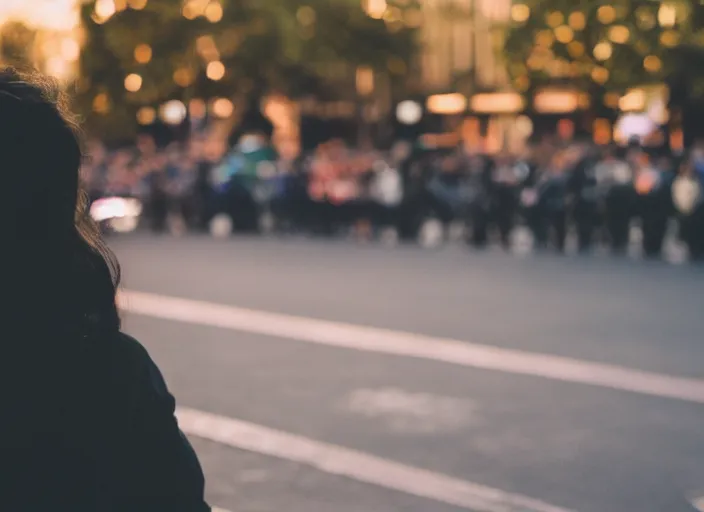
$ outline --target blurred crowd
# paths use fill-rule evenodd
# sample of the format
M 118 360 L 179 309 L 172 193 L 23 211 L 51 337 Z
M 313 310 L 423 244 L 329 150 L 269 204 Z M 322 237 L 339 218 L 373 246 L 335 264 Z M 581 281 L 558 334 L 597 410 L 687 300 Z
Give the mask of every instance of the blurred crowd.
M 183 233 L 190 230 L 224 237 L 235 231 L 253 232 L 306 233 L 327 236 L 345 234 L 367 239 L 414 240 L 424 245 L 438 245 L 450 237 L 461 237 L 477 248 L 496 242 L 508 249 L 515 243 L 516 227 L 527 227 L 537 250 L 564 251 L 568 234 L 573 233 L 580 251 L 587 252 L 596 245 L 609 247 L 615 253 L 625 253 L 632 240 L 633 227 L 638 226 L 644 255 L 659 258 L 667 232 L 676 224 L 678 237 L 688 247 L 691 260 L 704 260 L 704 146 L 696 145 L 683 155 L 644 149 L 634 142 L 627 147 L 599 147 L 587 142 L 563 143 L 547 138 L 537 143 L 521 156 L 504 153 L 489 155 L 456 147 L 436 148 L 401 142 L 387 151 L 352 148 L 337 139 L 320 145 L 313 151 L 289 158 L 277 154 L 265 134 L 245 134 L 231 147 L 198 134 L 185 142 L 158 148 L 151 136 L 141 136 L 133 147 L 106 150 L 99 142 L 92 142 L 83 175 L 95 204 L 110 198 L 135 198 L 142 205 L 129 229 L 140 226 L 158 232 Z M 119 229 L 124 212 L 98 217 L 107 229 Z

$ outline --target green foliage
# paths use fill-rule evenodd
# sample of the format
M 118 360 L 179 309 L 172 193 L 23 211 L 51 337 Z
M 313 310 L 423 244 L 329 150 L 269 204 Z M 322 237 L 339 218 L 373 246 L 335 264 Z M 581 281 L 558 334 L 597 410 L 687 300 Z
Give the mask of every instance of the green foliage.
M 514 19 L 506 44 L 506 52 L 510 71 L 518 87 L 523 89 L 549 83 L 572 83 L 588 90 L 601 87 L 621 91 L 631 86 L 658 82 L 678 76 L 687 71 L 691 51 L 700 52 L 704 43 L 699 35 L 701 31 L 702 8 L 698 0 L 568 0 L 519 0 L 514 2 Z M 523 21 L 528 7 L 530 15 Z
M 134 115 L 140 106 L 156 106 L 169 99 L 213 98 L 218 96 L 259 95 L 274 90 L 295 96 L 320 93 L 340 96 L 348 92 L 355 67 L 365 65 L 388 73 L 389 61 L 396 63 L 395 69 L 406 69 L 414 50 L 414 30 L 371 18 L 364 13 L 358 0 L 221 0 L 222 18 L 214 23 L 205 16 L 208 0 L 149 0 L 144 9 L 136 10 L 127 7 L 101 23 L 95 22 L 95 0 L 82 5 L 82 20 L 86 33 L 86 40 L 80 63 L 81 75 L 77 88 L 79 105 L 91 127 L 106 130 L 121 118 L 120 123 L 134 124 Z M 221 80 L 209 80 L 206 75 L 208 63 L 219 59 L 225 66 L 226 74 Z M 125 91 L 124 80 L 129 73 L 138 73 L 144 80 L 138 92 Z M 102 92 L 108 95 L 111 107 L 108 113 L 93 112 L 94 98 Z M 139 64 L 135 57 L 135 47 L 148 44 L 152 52 L 150 61 Z M 126 125 L 112 130 L 123 133 L 131 127 Z

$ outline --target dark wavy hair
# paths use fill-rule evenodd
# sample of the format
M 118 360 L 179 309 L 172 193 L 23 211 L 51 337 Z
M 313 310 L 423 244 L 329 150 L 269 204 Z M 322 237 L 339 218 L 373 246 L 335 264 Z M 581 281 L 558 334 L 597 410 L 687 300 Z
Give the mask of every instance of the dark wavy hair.
M 84 157 L 78 122 L 70 110 L 68 98 L 56 81 L 35 71 L 0 68 L 0 234 L 7 249 L 2 251 L 0 269 L 7 284 L 2 293 L 13 304 L 4 313 L 13 321 L 19 320 L 24 327 L 42 325 L 57 331 L 86 334 L 119 330 L 119 318 L 116 305 L 116 292 L 120 278 L 120 269 L 116 258 L 103 242 L 97 227 L 90 217 L 87 196 L 80 183 L 80 170 Z

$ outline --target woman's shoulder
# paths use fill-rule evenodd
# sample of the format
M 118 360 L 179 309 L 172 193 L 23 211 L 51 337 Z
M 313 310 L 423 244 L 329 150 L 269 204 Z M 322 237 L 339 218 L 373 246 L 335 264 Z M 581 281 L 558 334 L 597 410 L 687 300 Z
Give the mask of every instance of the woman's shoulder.
M 107 337 L 106 344 L 111 350 L 118 351 L 126 357 L 133 359 L 137 361 L 146 359 L 150 359 L 149 353 L 142 343 L 132 336 L 121 331 L 118 331 Z
M 85 343 L 89 344 L 100 354 L 101 358 L 108 362 L 120 365 L 128 364 L 138 367 L 151 363 L 151 358 L 147 349 L 135 338 L 121 331 L 115 331 L 94 336 L 84 340 Z
M 107 387 L 110 395 L 119 403 L 123 403 L 125 407 L 135 414 L 149 409 L 162 411 L 165 416 L 173 415 L 175 407 L 175 401 L 169 390 L 161 372 L 145 347 L 135 338 L 122 332 L 117 332 L 98 342 L 99 347 L 98 365 L 97 371 L 103 374 L 102 381 Z
M 92 340 L 98 351 L 98 366 L 110 376 L 110 381 L 115 385 L 124 385 L 128 388 L 140 387 L 146 385 L 152 389 L 156 388 L 161 392 L 165 385 L 160 372 L 148 351 L 142 343 L 130 335 L 119 331 L 104 336 L 99 340 Z
M 144 376 L 148 376 L 151 380 L 155 379 L 162 381 L 161 374 L 149 351 L 139 340 L 132 336 L 121 331 L 118 331 L 106 341 L 107 348 L 116 363 L 133 369 L 133 371 Z

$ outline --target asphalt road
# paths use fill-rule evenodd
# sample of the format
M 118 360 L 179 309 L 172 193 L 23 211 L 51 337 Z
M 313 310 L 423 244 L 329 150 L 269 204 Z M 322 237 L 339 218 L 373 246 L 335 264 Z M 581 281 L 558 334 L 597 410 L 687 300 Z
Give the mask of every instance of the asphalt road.
M 444 512 L 467 510 L 507 511 L 654 512 L 694 511 L 693 500 L 704 495 L 704 396 L 695 393 L 704 389 L 704 268 L 594 257 L 512 256 L 492 250 L 478 254 L 457 246 L 429 252 L 413 247 L 386 248 L 342 242 L 255 239 L 159 238 L 136 235 L 111 240 L 123 265 L 125 290 L 146 292 L 147 306 L 126 300 L 125 329 L 143 342 L 163 371 L 180 405 L 203 416 L 183 418 L 205 468 L 211 504 L 233 511 Z M 462 348 L 445 346 L 458 340 L 476 353 L 464 363 L 452 361 L 452 354 L 462 355 Z M 632 370 L 605 384 L 611 366 Z M 650 384 L 676 390 L 668 398 L 649 391 Z M 632 392 L 629 382 L 643 378 L 646 391 Z M 485 355 L 476 355 L 486 346 L 509 350 Z M 541 357 L 531 369 L 533 354 L 560 356 L 559 361 Z M 424 354 L 408 352 L 415 342 L 424 344 Z M 191 300 L 187 303 L 169 303 L 172 297 Z M 565 358 L 578 366 L 563 370 Z

